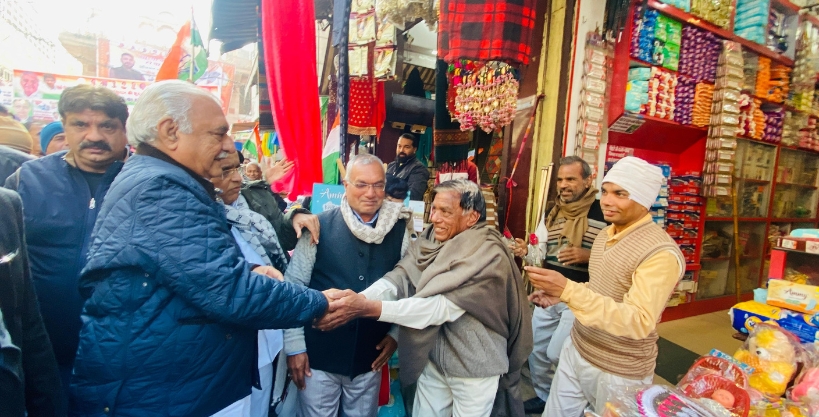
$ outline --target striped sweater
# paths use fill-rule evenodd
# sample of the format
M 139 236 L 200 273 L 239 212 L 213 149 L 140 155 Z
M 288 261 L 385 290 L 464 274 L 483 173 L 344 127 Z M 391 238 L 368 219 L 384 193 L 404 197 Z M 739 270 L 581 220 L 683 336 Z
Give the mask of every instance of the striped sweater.
M 682 260 L 682 256 L 676 243 L 658 226 L 651 222 L 645 222 L 637 227 L 615 244 L 607 247 L 608 233 L 612 228 L 607 228 L 599 233 L 592 248 L 589 267 L 590 280 L 588 284 L 589 290 L 612 299 L 620 304 L 631 287 L 633 273 L 642 262 L 661 251 L 672 251 Z M 625 337 L 615 336 L 603 330 L 583 325 L 579 320 L 574 323 L 571 336 L 574 344 L 582 357 L 597 368 L 609 373 L 628 379 L 641 379 L 653 375 L 658 350 L 656 344 L 658 337 L 656 331 L 652 331 L 647 337 L 637 340 Z M 656 294 L 657 297 L 668 298 L 670 294 Z

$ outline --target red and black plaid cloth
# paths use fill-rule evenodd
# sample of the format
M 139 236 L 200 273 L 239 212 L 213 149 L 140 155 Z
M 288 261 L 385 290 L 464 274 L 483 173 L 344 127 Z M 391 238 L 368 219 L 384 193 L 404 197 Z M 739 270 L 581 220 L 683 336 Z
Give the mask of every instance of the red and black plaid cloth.
M 530 60 L 532 35 L 535 24 L 536 12 L 536 0 L 442 0 L 439 19 L 438 56 L 450 63 L 460 59 L 466 59 L 480 61 L 502 61 L 512 64 L 528 64 Z

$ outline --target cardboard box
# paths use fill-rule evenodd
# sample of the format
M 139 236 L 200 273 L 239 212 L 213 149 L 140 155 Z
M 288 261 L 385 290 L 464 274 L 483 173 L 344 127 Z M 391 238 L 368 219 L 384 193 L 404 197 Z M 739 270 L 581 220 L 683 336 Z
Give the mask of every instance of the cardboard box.
M 780 237 L 778 241 L 778 246 L 787 249 L 799 251 L 802 251 L 813 254 L 819 254 L 819 239 L 815 238 L 804 238 L 784 237 Z
M 767 304 L 773 306 L 780 307 L 809 314 L 813 314 L 819 312 L 819 287 L 815 286 L 798 284 L 788 281 L 776 279 L 772 279 L 768 281 L 768 295 Z

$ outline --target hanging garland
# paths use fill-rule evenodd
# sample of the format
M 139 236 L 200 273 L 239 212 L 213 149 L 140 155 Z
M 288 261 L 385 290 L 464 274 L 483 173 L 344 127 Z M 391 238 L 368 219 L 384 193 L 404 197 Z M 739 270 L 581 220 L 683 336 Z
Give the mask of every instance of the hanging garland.
M 473 130 L 477 127 L 488 133 L 503 128 L 512 122 L 516 109 L 519 84 L 516 78 L 514 69 L 507 64 L 494 61 L 484 64 L 477 62 L 465 60 L 460 60 L 449 65 L 449 73 L 451 89 L 449 96 L 449 110 L 454 119 L 458 120 L 462 131 Z

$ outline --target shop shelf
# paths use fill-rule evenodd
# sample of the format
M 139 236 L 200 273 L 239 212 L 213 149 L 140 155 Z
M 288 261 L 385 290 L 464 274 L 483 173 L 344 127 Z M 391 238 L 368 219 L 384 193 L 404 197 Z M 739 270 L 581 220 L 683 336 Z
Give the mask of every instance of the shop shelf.
M 818 219 L 812 218 L 774 218 L 770 221 L 773 223 L 816 223 Z
M 819 151 L 817 151 L 812 149 L 797 147 L 799 146 L 780 145 L 781 148 L 799 151 L 812 153 L 817 154 L 819 154 Z
M 624 112 L 622 115 L 644 119 L 643 125 L 630 134 L 616 132 L 609 130 L 609 144 L 613 145 L 651 150 L 661 152 L 679 153 L 687 149 L 706 136 L 708 128 L 681 124 L 670 120 L 637 113 Z
M 667 4 L 662 3 L 657 0 L 648 0 L 648 6 L 670 17 L 711 32 L 725 39 L 737 42 L 756 53 L 767 57 L 791 67 L 794 65 L 794 60 L 768 49 L 765 45 L 761 45 L 736 35 L 731 30 L 719 27 L 698 17 Z
M 771 182 L 768 180 L 763 180 L 753 179 L 741 178 L 737 180 L 740 181 L 742 181 L 747 183 L 758 184 L 768 184 Z
M 757 217 L 740 217 L 737 221 L 744 222 L 763 222 L 767 221 L 767 218 Z M 734 218 L 730 217 L 706 217 L 706 221 L 721 222 L 732 222 Z
M 816 190 L 819 189 L 815 186 L 810 185 L 798 184 L 791 183 L 777 182 L 776 185 L 779 186 L 787 186 L 803 188 L 812 190 Z
M 687 264 L 686 267 L 686 271 L 697 271 L 702 269 L 700 268 L 702 268 L 700 264 Z
M 701 262 L 716 261 L 723 261 L 734 260 L 734 256 L 724 256 L 726 257 L 710 258 L 704 258 L 706 257 L 701 258 Z M 741 260 L 758 259 L 761 257 L 757 256 L 742 255 L 740 258 Z

